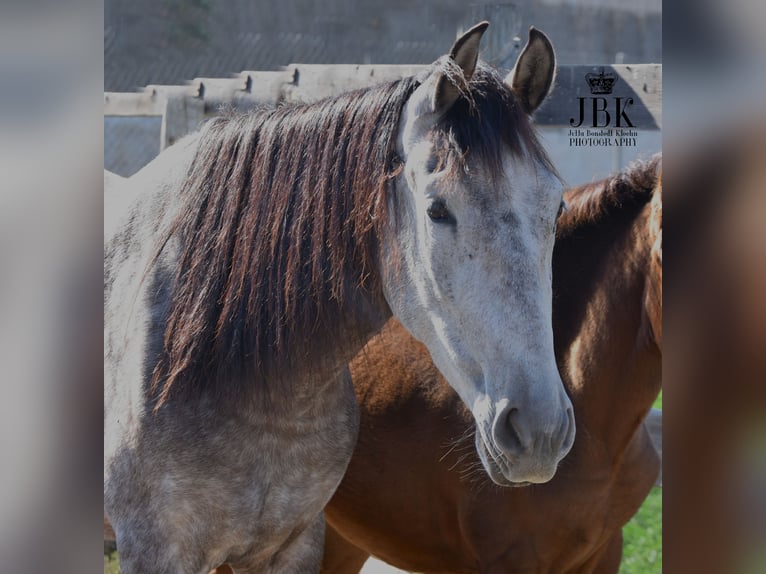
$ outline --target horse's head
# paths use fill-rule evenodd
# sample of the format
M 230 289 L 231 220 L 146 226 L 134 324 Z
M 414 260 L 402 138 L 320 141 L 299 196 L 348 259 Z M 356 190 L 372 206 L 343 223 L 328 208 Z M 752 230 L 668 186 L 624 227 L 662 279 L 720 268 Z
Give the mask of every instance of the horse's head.
M 383 240 L 384 290 L 392 311 L 410 332 L 427 345 L 435 363 L 472 412 L 477 425 L 476 446 L 490 477 L 500 485 L 546 482 L 553 477 L 558 464 L 572 446 L 575 428 L 572 406 L 562 384 L 554 358 L 551 316 L 552 308 L 551 264 L 556 220 L 562 204 L 563 187 L 537 141 L 529 118 L 549 92 L 555 70 L 554 50 L 545 35 L 533 29 L 511 75 L 505 80 L 477 61 L 479 41 L 488 23 L 481 23 L 458 39 L 449 54 L 438 60 L 408 100 L 401 116 L 398 145 L 399 165 L 391 207 L 395 221 L 391 235 Z

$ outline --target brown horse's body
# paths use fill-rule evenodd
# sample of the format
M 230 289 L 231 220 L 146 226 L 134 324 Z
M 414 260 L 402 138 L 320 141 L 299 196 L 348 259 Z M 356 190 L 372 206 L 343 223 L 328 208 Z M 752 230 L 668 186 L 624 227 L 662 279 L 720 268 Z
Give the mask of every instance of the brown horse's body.
M 328 524 L 323 573 L 357 573 L 370 553 L 406 570 L 431 573 L 562 573 L 618 572 L 622 549 L 621 528 L 639 508 L 658 476 L 659 460 L 642 422 L 661 385 L 661 192 L 658 181 L 658 159 L 611 179 L 572 190 L 566 196 L 570 211 L 560 221 L 554 257 L 554 325 L 556 353 L 560 370 L 575 408 L 577 437 L 573 448 L 550 483 L 519 488 L 499 488 L 490 482 L 481 468 L 472 444 L 473 423 L 469 412 L 434 367 L 425 349 L 392 320 L 352 363 L 351 368 L 361 412 L 360 438 L 345 478 L 325 512 Z

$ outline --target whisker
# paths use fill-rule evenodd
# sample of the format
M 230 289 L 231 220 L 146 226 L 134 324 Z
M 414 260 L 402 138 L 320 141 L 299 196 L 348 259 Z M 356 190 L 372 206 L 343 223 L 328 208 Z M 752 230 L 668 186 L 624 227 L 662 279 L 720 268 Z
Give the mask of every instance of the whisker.
M 462 449 L 467 447 L 465 446 L 472 446 L 473 443 L 465 444 L 469 439 L 473 439 L 475 435 L 475 427 L 469 427 L 458 437 L 445 443 L 444 447 L 449 449 L 439 458 L 439 462 L 443 462 L 447 456 L 457 449 Z

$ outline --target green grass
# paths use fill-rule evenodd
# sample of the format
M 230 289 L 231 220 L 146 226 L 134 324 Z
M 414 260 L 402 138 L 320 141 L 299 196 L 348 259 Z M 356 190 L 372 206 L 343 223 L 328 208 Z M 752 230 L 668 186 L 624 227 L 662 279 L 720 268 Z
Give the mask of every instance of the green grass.
M 117 552 L 114 552 L 109 555 L 104 555 L 104 574 L 119 574 L 120 572 L 117 554 Z
M 623 558 L 619 574 L 659 574 L 662 570 L 662 489 L 654 488 L 638 512 L 623 529 L 624 540 L 623 551 Z
M 623 558 L 619 574 L 659 574 L 662 570 L 662 488 L 654 488 L 651 492 L 638 512 L 623 529 L 624 540 L 623 551 Z M 660 393 L 653 406 L 662 409 L 662 393 Z

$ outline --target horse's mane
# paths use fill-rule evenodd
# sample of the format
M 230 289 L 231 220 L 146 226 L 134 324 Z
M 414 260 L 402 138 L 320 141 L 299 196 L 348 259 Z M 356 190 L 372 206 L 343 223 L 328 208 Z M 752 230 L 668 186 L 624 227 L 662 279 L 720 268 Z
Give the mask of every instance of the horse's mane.
M 246 382 L 259 375 L 277 375 L 288 364 L 302 364 L 320 334 L 326 349 L 332 350 L 331 332 L 341 333 L 350 318 L 342 305 L 363 290 L 373 301 L 383 301 L 378 266 L 378 240 L 384 227 L 395 224 L 388 212 L 393 176 L 397 175 L 396 147 L 399 124 L 404 105 L 419 83 L 414 77 L 352 92 L 306 105 L 285 106 L 217 117 L 203 126 L 195 159 L 179 192 L 185 207 L 163 236 L 157 256 L 173 237 L 179 247 L 178 270 L 164 332 L 164 348 L 153 372 L 152 383 L 160 406 L 181 379 L 186 390 L 218 382 Z M 466 156 L 477 155 L 499 172 L 502 145 L 549 165 L 531 125 L 508 88 L 497 74 L 480 65 L 465 94 L 435 127 Z
M 599 222 L 617 210 L 624 212 L 627 206 L 641 207 L 651 200 L 654 189 L 658 185 L 661 171 L 661 154 L 657 153 L 648 161 L 635 161 L 624 170 L 605 179 L 568 189 L 564 196 L 567 209 L 558 222 L 559 233 L 564 234 L 588 224 Z
M 660 231 L 661 219 L 661 155 L 657 154 L 647 161 L 637 161 L 618 173 L 601 180 L 568 189 L 564 195 L 567 209 L 558 221 L 553 257 L 553 275 L 554 279 L 553 306 L 555 330 L 554 337 L 557 349 L 565 349 L 570 346 L 587 316 L 590 301 L 594 301 L 593 294 L 602 285 L 608 284 L 609 273 L 638 262 L 639 253 L 649 254 Z M 643 340 L 651 341 L 650 322 L 642 323 Z M 661 292 L 652 291 L 652 302 L 659 302 L 661 313 Z M 653 289 L 658 285 L 653 281 L 646 281 L 642 288 Z M 649 218 L 640 217 L 649 208 Z M 632 236 L 636 241 L 624 242 Z M 659 285 L 661 290 L 661 262 Z M 642 268 L 649 274 L 649 268 Z

